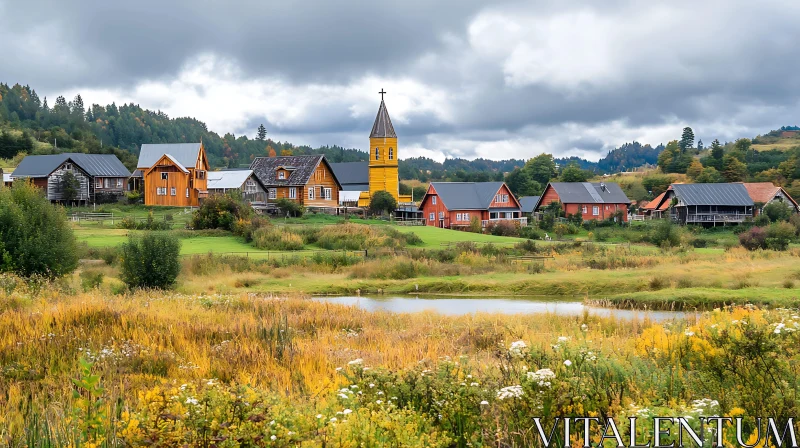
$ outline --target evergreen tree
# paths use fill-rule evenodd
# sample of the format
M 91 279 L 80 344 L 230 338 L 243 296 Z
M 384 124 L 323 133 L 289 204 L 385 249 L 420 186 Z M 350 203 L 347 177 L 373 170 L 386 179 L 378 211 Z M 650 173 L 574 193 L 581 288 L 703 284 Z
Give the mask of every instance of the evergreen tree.
M 698 152 L 703 150 L 704 149 L 704 145 L 702 139 L 700 139 L 697 144 L 697 146 Z
M 267 132 L 263 124 L 260 124 L 258 128 L 257 135 L 257 139 L 261 141 L 265 141 Z
M 712 142 L 711 151 L 711 157 L 721 162 L 722 160 L 724 151 L 722 146 L 718 139 L 716 139 Z
M 694 147 L 694 135 L 693 130 L 689 127 L 684 127 L 682 135 L 679 145 L 681 152 L 685 152 L 688 149 Z

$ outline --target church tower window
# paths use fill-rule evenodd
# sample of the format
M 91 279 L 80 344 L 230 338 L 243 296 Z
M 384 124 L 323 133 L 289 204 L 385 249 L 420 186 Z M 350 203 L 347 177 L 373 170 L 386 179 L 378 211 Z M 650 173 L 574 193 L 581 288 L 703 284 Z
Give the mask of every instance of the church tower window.
M 393 148 L 390 147 L 389 149 L 388 156 L 389 160 L 393 160 L 394 157 Z
M 375 150 L 375 160 L 379 160 L 380 156 L 380 149 L 376 147 Z

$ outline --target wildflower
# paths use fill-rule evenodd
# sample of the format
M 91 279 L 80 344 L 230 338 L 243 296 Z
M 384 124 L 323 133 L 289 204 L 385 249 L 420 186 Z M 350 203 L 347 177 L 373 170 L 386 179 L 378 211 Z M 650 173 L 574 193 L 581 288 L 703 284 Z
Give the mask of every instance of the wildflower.
M 585 332 L 588 331 L 588 325 L 584 324 L 583 323 L 580 327 L 581 331 Z
M 508 398 L 518 398 L 525 394 L 524 393 L 520 385 L 515 385 L 513 386 L 508 386 L 501 389 L 497 393 L 497 398 L 501 400 Z
M 470 386 L 473 387 L 478 387 L 479 385 L 479 383 L 475 382 L 470 383 Z
M 527 348 L 527 345 L 523 340 L 519 340 L 511 343 L 509 350 L 509 354 L 513 357 L 522 357 L 524 353 Z
M 316 417 L 318 419 L 322 419 L 323 417 L 323 415 L 321 414 L 317 414 Z
M 691 331 L 687 331 L 686 330 L 685 335 L 690 337 L 695 335 L 695 333 Z
M 529 372 L 526 374 L 527 378 L 535 382 L 542 387 L 551 387 L 551 380 L 555 378 L 555 374 L 552 370 L 548 369 L 540 369 L 535 372 Z
M 334 370 L 338 372 L 342 370 L 342 368 L 340 367 L 338 367 Z
M 384 392 L 383 391 L 379 391 L 378 390 L 377 395 L 384 395 Z
M 336 422 L 337 420 L 337 418 L 336 417 L 332 417 L 330 420 L 330 422 Z
M 369 388 L 373 388 L 376 386 L 372 383 L 370 383 L 369 386 Z
M 349 362 L 348 361 L 348 365 L 354 366 L 363 364 L 363 359 L 359 358 L 356 359 Z
M 383 401 L 381 400 L 377 400 L 376 403 L 377 404 L 379 405 L 383 403 Z
M 350 398 L 345 394 L 341 393 L 339 394 L 338 395 L 338 396 L 344 399 Z
M 568 367 L 572 365 L 572 362 L 569 360 L 565 360 L 564 363 L 564 365 Z
M 192 405 L 196 405 L 199 403 L 197 399 L 192 397 L 188 397 L 186 400 L 186 404 Z
M 489 404 L 488 401 L 484 400 L 480 402 L 480 405 L 487 405 Z
M 344 415 L 347 415 L 353 412 L 351 409 L 345 409 L 342 411 Z
M 569 338 L 565 336 L 562 336 L 558 337 L 558 342 L 567 342 Z
M 274 435 L 273 435 L 269 438 L 273 441 L 274 441 L 278 438 Z

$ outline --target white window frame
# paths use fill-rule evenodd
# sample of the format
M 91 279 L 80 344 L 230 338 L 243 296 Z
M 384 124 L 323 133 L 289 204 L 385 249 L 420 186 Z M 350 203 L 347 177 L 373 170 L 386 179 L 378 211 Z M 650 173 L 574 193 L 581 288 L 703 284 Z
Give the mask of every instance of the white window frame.
M 393 160 L 394 157 L 393 148 L 390 147 L 389 150 L 388 155 L 389 160 Z
M 432 205 L 437 205 L 437 196 L 432 196 L 431 201 L 432 201 Z
M 598 206 L 593 206 L 592 208 L 592 212 L 593 216 L 599 216 L 600 207 Z
M 168 180 L 168 173 L 166 172 L 161 172 L 161 180 Z
M 332 189 L 330 188 L 324 188 L 324 199 L 327 200 L 331 200 L 332 198 Z
M 170 195 L 173 196 L 177 196 L 177 188 L 175 187 L 171 187 L 170 190 Z
M 429 215 L 429 221 L 434 221 L 435 219 L 435 214 L 434 212 L 430 212 Z
M 109 178 L 104 178 L 104 188 L 106 189 L 110 189 L 111 187 L 111 179 Z
M 585 204 L 584 206 L 583 204 L 581 213 L 584 214 L 588 214 L 588 208 Z
M 96 184 L 95 182 L 96 188 L 97 188 L 103 189 L 103 185 L 102 178 L 96 178 Z
M 123 188 L 123 179 L 121 178 L 117 178 L 116 181 L 116 187 L 119 188 Z
M 314 192 L 315 188 L 313 187 L 309 187 L 308 190 L 308 199 L 310 200 L 314 200 Z
M 296 187 L 290 187 L 289 190 L 289 199 L 297 199 L 297 191 Z
M 166 196 L 167 194 L 167 188 L 165 187 L 157 187 L 157 196 Z
M 462 221 L 462 215 L 461 213 L 457 213 L 456 216 L 456 221 Z
M 257 192 L 256 183 L 255 181 L 251 179 L 247 179 L 245 183 L 245 193 L 251 194 Z
M 285 179 L 285 171 L 281 170 L 280 170 L 278 174 L 278 178 L 282 180 Z
M 437 214 L 439 215 L 439 219 L 443 219 L 444 217 L 444 213 L 445 212 L 441 211 Z
M 189 198 L 190 197 L 189 188 L 186 188 L 186 198 Z
M 271 189 L 268 189 L 268 199 L 277 199 L 277 189 L 273 188 L 269 188 Z
M 470 219 L 470 214 L 468 213 L 464 213 L 463 212 L 462 217 L 464 221 L 469 221 Z

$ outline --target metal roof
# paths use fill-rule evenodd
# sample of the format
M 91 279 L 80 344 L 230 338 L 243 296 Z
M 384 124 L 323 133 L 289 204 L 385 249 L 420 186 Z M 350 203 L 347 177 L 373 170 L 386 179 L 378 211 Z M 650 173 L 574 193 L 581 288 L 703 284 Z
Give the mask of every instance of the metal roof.
M 306 185 L 319 164 L 324 163 L 331 167 L 323 155 L 304 155 L 298 156 L 258 157 L 253 160 L 250 167 L 262 185 L 266 187 L 277 186 L 302 186 Z M 288 166 L 294 167 L 286 179 L 278 179 L 277 172 L 278 168 Z M 341 190 L 341 185 L 334 171 L 330 170 L 337 185 Z
M 369 138 L 398 138 L 395 132 L 387 110 L 384 101 L 382 100 Z
M 355 191 L 359 192 L 364 191 L 369 191 L 369 185 L 370 184 L 367 183 L 363 184 L 348 184 L 342 185 L 342 191 Z
M 25 157 L 13 173 L 13 178 L 25 178 L 47 177 L 62 164 L 69 159 L 92 177 L 129 177 L 130 173 L 116 156 L 112 154 L 61 153 L 52 155 L 34 155 Z
M 220 189 L 224 190 L 229 189 L 240 189 L 247 179 L 253 174 L 253 170 L 228 170 L 226 171 L 212 171 L 207 173 L 208 186 L 207 187 L 209 190 L 214 189 Z
M 345 190 L 351 184 L 369 184 L 369 162 L 348 162 L 344 163 L 330 163 L 330 167 Z
M 540 196 L 526 196 L 518 198 L 521 206 L 521 210 L 526 213 L 533 213 L 536 203 L 540 200 Z
M 744 185 L 740 183 L 706 183 L 704 184 L 673 184 L 672 188 L 678 198 L 686 205 L 750 206 L 754 205 L 753 201 L 750 197 Z
M 142 144 L 137 166 L 139 168 L 148 168 L 155 164 L 164 154 L 169 154 L 179 163 L 185 167 L 195 167 L 201 147 L 201 143 L 180 143 L 176 144 Z
M 618 184 L 614 183 L 564 182 L 553 182 L 548 185 L 555 190 L 559 197 L 560 203 L 587 203 L 630 204 L 630 201 L 621 189 Z
M 437 195 L 449 210 L 484 210 L 488 209 L 495 196 L 505 183 L 503 182 L 433 182 L 432 185 Z M 513 195 L 510 195 L 510 202 L 517 202 Z M 422 198 L 424 203 L 428 195 Z

